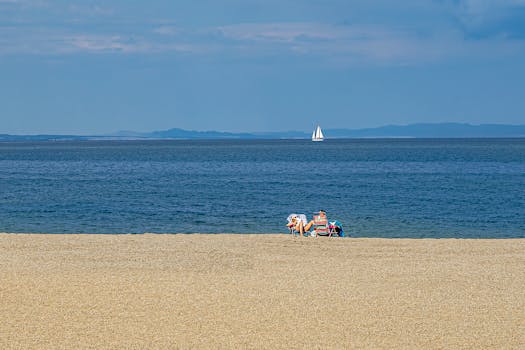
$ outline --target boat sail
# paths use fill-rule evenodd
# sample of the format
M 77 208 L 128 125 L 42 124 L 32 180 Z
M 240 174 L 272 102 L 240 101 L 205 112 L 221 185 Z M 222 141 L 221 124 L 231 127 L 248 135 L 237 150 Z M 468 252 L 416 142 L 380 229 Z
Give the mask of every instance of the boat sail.
M 313 131 L 312 136 L 312 141 L 317 142 L 322 141 L 324 140 L 324 136 L 321 129 L 319 125 L 317 125 L 317 128 Z

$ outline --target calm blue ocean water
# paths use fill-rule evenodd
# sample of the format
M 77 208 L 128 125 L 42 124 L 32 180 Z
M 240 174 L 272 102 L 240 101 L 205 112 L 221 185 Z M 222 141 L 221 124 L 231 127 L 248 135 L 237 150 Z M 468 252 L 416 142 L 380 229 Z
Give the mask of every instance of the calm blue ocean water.
M 339 219 L 352 236 L 385 237 L 525 237 L 525 139 L 409 139 L 375 140 L 328 140 L 320 144 L 304 140 L 236 141 L 112 141 L 20 143 L 0 143 L 0 232 L 97 233 L 185 232 L 244 233 L 284 232 L 285 217 L 292 212 L 310 214 L 321 208 L 326 210 L 330 219 Z

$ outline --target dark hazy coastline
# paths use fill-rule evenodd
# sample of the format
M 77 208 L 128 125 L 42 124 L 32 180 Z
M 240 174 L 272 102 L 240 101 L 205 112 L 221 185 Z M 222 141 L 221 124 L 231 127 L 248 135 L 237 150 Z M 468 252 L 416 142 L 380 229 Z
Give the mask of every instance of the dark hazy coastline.
M 516 138 L 525 137 L 525 125 L 485 124 L 475 125 L 459 123 L 439 123 L 435 124 L 421 123 L 422 124 L 399 125 L 389 125 L 375 128 L 353 129 L 324 129 L 326 138 L 450 138 Z M 123 140 L 146 139 L 307 139 L 312 135 L 308 132 L 294 131 L 247 133 L 238 133 L 214 131 L 198 131 L 173 128 L 168 130 L 147 132 L 121 131 L 106 135 L 51 135 L 47 134 L 33 135 L 18 135 L 0 134 L 0 141 L 26 141 L 81 140 Z

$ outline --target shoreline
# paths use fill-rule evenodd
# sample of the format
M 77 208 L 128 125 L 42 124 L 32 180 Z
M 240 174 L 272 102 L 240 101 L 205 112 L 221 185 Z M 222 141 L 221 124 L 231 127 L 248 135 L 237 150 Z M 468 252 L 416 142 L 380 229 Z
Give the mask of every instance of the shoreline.
M 52 232 L 48 233 L 42 232 L 0 232 L 0 235 L 34 235 L 57 236 L 73 236 L 77 235 L 82 236 L 86 235 L 105 236 L 133 236 L 156 235 L 160 236 L 164 235 L 171 236 L 183 235 L 196 236 L 263 236 L 289 237 L 292 238 L 290 233 L 280 233 L 270 232 L 266 233 L 250 232 L 235 233 L 229 232 L 209 233 L 211 232 L 152 232 L 130 233 L 100 233 L 86 232 L 82 233 L 74 232 L 60 233 Z M 334 236 L 330 238 L 326 236 L 310 237 L 309 236 L 303 237 L 296 236 L 296 238 L 303 239 L 339 239 L 346 240 L 350 239 L 357 240 L 363 239 L 368 240 L 382 239 L 387 240 L 465 240 L 489 240 L 525 240 L 525 235 L 523 236 L 493 237 L 487 237 L 483 236 L 477 237 L 411 237 L 396 236 L 394 237 L 376 236 L 350 236 L 342 237 Z
M 284 234 L 19 234 L 0 233 L 0 347 L 4 349 L 91 348 L 182 348 L 219 349 L 223 348 L 330 349 L 350 348 L 391 349 L 490 348 L 521 349 L 525 343 L 525 292 L 525 239 L 387 238 L 294 238 Z

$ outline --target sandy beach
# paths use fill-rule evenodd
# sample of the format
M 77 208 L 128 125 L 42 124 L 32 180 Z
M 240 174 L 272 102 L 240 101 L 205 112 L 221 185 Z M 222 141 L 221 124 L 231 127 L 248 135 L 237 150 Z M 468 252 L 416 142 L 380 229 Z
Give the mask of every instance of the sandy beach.
M 342 239 L 312 238 L 294 239 L 285 235 L 70 235 L 0 234 L 0 349 L 11 349 L 290 349 L 525 349 L 525 240 L 385 239 Z

